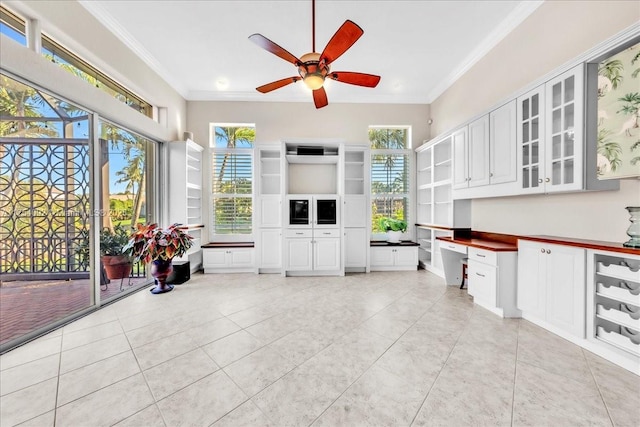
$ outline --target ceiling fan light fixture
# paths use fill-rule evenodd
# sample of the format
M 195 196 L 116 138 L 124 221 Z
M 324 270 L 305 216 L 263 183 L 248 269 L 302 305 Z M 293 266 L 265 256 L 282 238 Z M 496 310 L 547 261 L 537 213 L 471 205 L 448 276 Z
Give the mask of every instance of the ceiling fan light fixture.
M 318 73 L 308 73 L 310 74 L 306 74 L 303 80 L 305 84 L 309 89 L 314 90 L 320 89 L 323 86 L 324 82 L 324 77 L 322 74 Z

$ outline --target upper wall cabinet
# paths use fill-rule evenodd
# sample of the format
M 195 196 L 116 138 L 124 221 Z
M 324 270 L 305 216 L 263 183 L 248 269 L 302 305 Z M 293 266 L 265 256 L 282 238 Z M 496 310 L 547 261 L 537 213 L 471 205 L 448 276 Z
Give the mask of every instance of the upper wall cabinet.
M 489 184 L 490 181 L 489 162 L 489 116 L 486 115 L 468 125 L 468 127 L 461 129 L 453 134 L 453 178 L 452 189 L 458 189 L 479 186 Z
M 583 121 L 584 101 L 583 67 L 579 66 L 564 73 L 517 99 L 518 107 L 518 144 L 520 148 L 518 158 L 518 168 L 521 179 L 522 193 L 533 193 L 580 190 L 583 186 L 583 168 L 584 158 L 583 153 L 584 131 Z
M 490 175 L 490 184 L 497 184 L 517 181 L 517 144 L 515 144 L 516 138 L 516 101 L 514 100 L 493 111 L 489 115 L 489 133 Z
M 604 183 L 595 179 L 596 171 L 597 131 L 591 131 L 585 123 L 594 127 L 597 112 L 593 106 L 595 99 L 585 99 L 585 93 L 596 93 L 597 68 L 585 76 L 585 66 L 581 64 L 555 77 L 453 133 L 454 149 L 453 199 L 467 199 L 537 193 L 615 189 L 619 188 L 619 183 L 612 181 Z

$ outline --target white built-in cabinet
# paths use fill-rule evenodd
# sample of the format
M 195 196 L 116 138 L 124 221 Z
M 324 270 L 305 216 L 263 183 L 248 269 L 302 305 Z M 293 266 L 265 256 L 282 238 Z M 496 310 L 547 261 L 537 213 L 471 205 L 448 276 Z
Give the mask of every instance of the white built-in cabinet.
M 537 88 L 517 98 L 518 108 L 518 143 L 519 149 L 518 164 L 522 193 L 534 193 L 579 190 L 583 188 L 584 144 L 584 68 L 580 65 L 560 75 Z
M 454 133 L 454 156 L 453 160 L 454 176 L 453 188 L 456 189 L 479 186 L 489 184 L 490 176 L 489 168 L 490 164 L 489 157 L 490 152 L 489 147 L 489 116 L 485 115 L 469 124 L 465 130 L 460 130 Z
M 517 307 L 522 311 L 522 316 L 527 319 L 563 336 L 569 336 L 573 338 L 585 338 L 585 249 L 576 247 L 523 240 L 518 240 L 518 246 Z
M 596 134 L 597 108 L 595 99 L 585 100 L 585 87 L 596 85 L 597 68 L 585 73 L 585 66 L 581 64 L 550 79 L 452 132 L 453 150 L 453 199 L 467 199 L 540 193 L 619 189 L 619 184 L 616 180 L 600 181 L 596 178 Z
M 368 176 L 370 172 L 370 152 L 367 146 L 345 146 L 344 153 L 344 179 L 343 183 L 344 189 L 342 216 L 344 235 L 344 242 L 343 249 L 345 270 L 369 272 L 369 264 L 368 260 L 369 248 L 370 207 L 369 198 L 370 193 Z
M 251 272 L 255 269 L 254 254 L 254 248 L 250 247 L 244 248 L 235 248 L 230 247 L 226 248 L 203 248 L 203 263 L 204 273 L 224 273 L 247 272 Z
M 203 221 L 202 186 L 203 147 L 191 140 L 172 142 L 168 144 L 168 178 L 167 182 L 170 199 L 168 206 L 168 223 L 180 223 L 187 228 L 187 233 L 193 237 L 193 245 L 183 257 L 173 259 L 177 261 L 189 261 L 191 272 L 199 270 L 202 266 L 202 240 L 204 229 Z
M 489 113 L 489 159 L 490 163 L 489 172 L 489 185 L 513 182 L 517 181 L 517 156 L 516 131 L 516 101 L 514 100 Z
M 256 238 L 256 249 L 257 255 L 256 272 L 280 272 L 282 265 L 282 198 L 281 194 L 282 184 L 282 168 L 281 149 L 280 145 L 263 145 L 255 148 L 255 175 L 258 179 L 259 192 L 256 198 L 256 205 L 254 227 Z
M 640 375 L 640 255 L 596 250 L 587 250 L 587 339 L 594 346 L 593 350 L 597 352 L 601 351 L 605 352 L 604 356 L 629 369 Z
M 442 260 L 437 237 L 452 237 L 454 228 L 470 228 L 470 200 L 452 200 L 452 157 L 455 153 L 456 141 L 466 141 L 466 127 L 464 131 L 425 143 L 416 149 L 417 180 L 416 227 L 416 241 L 419 245 L 418 256 L 420 266 L 441 276 L 444 274 Z M 464 145 L 457 146 L 464 149 Z
M 372 246 L 370 251 L 371 255 L 371 271 L 412 270 L 416 270 L 418 265 L 418 246 L 412 245 L 410 246 Z
M 295 272 L 300 271 L 307 272 L 334 272 L 340 270 L 341 265 L 340 252 L 341 241 L 339 229 L 287 229 L 285 232 L 285 248 L 286 260 L 285 271 L 290 272 Z
M 520 317 L 521 312 L 517 309 L 516 298 L 517 252 L 513 251 L 490 251 L 469 246 L 468 253 L 468 278 L 467 282 L 468 294 L 474 297 L 474 302 L 503 317 Z

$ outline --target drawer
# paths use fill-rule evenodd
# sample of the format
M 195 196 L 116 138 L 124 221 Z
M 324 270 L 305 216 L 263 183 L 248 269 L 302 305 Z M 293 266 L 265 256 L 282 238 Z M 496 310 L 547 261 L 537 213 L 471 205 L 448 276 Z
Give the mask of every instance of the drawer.
M 475 302 L 480 301 L 485 303 L 493 307 L 497 306 L 497 273 L 495 267 L 479 262 L 473 260 L 469 260 L 468 267 L 468 293 L 473 296 Z
M 467 254 L 467 247 L 468 246 L 459 244 L 446 241 L 439 241 L 440 248 L 464 254 Z
M 291 238 L 312 238 L 312 229 L 285 229 L 284 232 L 284 237 Z
M 338 229 L 317 229 L 313 231 L 314 238 L 318 238 L 325 237 L 327 238 L 332 237 L 340 237 L 340 230 Z
M 487 264 L 494 266 L 497 266 L 497 252 L 470 247 L 469 250 L 469 260 L 475 260 Z

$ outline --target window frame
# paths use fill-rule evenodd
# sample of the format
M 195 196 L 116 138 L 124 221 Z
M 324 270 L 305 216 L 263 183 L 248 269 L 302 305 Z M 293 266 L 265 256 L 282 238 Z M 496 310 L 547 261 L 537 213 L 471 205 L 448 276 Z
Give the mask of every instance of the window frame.
M 412 129 L 410 125 L 372 125 L 368 127 L 368 135 L 370 130 L 382 130 L 386 129 L 393 130 L 406 130 L 405 146 L 403 149 L 397 148 L 390 148 L 378 149 L 371 146 L 371 139 L 369 139 L 370 157 L 370 169 L 369 174 L 371 183 L 369 192 L 371 215 L 370 222 L 373 221 L 373 206 L 378 195 L 383 193 L 374 193 L 372 174 L 374 166 L 373 158 L 377 155 L 402 155 L 406 156 L 408 166 L 408 170 L 405 182 L 407 191 L 404 193 L 384 193 L 387 194 L 404 194 L 407 200 L 407 208 L 405 211 L 405 219 L 407 223 L 407 230 L 402 236 L 402 240 L 413 239 L 414 233 L 413 225 L 415 221 L 415 161 L 414 151 L 412 147 Z M 386 240 L 386 233 L 376 233 L 371 227 L 371 240 Z
M 209 230 L 209 235 L 210 241 L 227 242 L 241 242 L 254 241 L 255 235 L 255 230 L 253 218 L 256 203 L 255 192 L 256 185 L 255 180 L 255 141 L 254 139 L 252 147 L 230 148 L 226 147 L 222 148 L 215 148 L 216 128 L 223 127 L 251 128 L 256 129 L 255 123 L 209 123 L 209 144 L 207 149 L 207 153 L 209 172 L 209 177 L 207 180 L 207 188 L 210 199 L 208 205 L 208 209 L 209 217 L 207 223 Z M 215 156 L 220 153 L 239 154 L 244 154 L 249 155 L 250 159 L 251 181 L 251 190 L 249 194 L 244 194 L 214 193 L 214 174 L 215 172 L 213 168 Z M 251 217 L 250 221 L 251 233 L 245 234 L 216 234 L 215 229 L 215 214 L 214 203 L 215 199 L 224 197 L 234 197 L 247 198 L 251 200 Z

